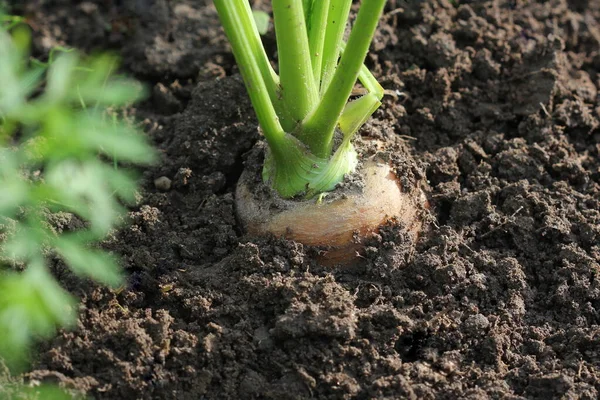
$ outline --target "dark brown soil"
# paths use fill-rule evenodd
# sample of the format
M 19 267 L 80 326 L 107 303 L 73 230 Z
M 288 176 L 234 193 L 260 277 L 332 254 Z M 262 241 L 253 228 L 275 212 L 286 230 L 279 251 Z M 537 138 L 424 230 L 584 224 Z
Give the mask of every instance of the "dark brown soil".
M 246 153 L 259 138 L 255 120 L 210 0 L 152 0 L 118 1 L 25 0 L 11 2 L 29 17 L 39 55 L 58 43 L 88 50 L 111 48 L 123 55 L 125 70 L 152 85 L 152 98 L 138 108 L 137 115 L 163 156 L 160 165 L 144 172 L 144 192 L 138 208 L 131 211 L 131 223 L 106 245 L 123 256 L 130 286 L 114 293 L 60 271 L 63 284 L 82 299 L 79 326 L 42 345 L 28 378 L 59 383 L 73 392 L 99 399 L 455 399 L 460 398 L 597 399 L 600 392 L 600 65 L 600 2 L 593 0 L 390 0 L 368 62 L 390 95 L 362 135 L 389 137 L 400 135 L 423 166 L 430 185 L 433 219 L 430 234 L 422 238 L 415 253 L 389 257 L 399 232 L 388 228 L 369 246 L 363 267 L 350 270 L 320 268 L 312 250 L 290 241 L 244 237 L 234 216 L 233 193 Z M 273 32 L 265 40 L 273 55 Z

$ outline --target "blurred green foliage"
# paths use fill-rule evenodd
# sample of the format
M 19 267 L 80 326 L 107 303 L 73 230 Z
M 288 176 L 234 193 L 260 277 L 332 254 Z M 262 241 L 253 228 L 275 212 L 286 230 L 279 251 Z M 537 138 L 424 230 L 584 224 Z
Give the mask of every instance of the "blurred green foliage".
M 4 400 L 72 400 L 73 397 L 55 386 L 47 385 L 41 385 L 33 387 L 29 387 L 21 385 L 16 385 L 0 385 L 0 398 Z
M 131 80 L 114 76 L 116 59 L 105 55 L 86 60 L 74 51 L 63 49 L 53 52 L 47 63 L 32 60 L 29 53 L 30 43 L 29 29 L 19 23 L 18 17 L 4 17 L 0 16 L 0 355 L 11 367 L 23 367 L 34 340 L 53 336 L 57 328 L 72 326 L 76 320 L 76 300 L 58 284 L 48 267 L 57 256 L 75 273 L 116 288 L 122 283 L 122 272 L 115 257 L 93 245 L 107 236 L 122 219 L 125 204 L 135 201 L 136 182 L 122 165 L 151 163 L 156 154 L 135 127 L 111 114 L 109 108 L 126 106 L 140 99 L 145 94 L 142 86 Z M 79 229 L 63 232 L 52 225 L 51 221 L 60 212 L 81 221 Z
M 263 11 L 257 10 L 253 10 L 252 12 L 257 29 L 260 35 L 265 35 L 268 31 L 270 22 L 270 18 L 269 14 Z

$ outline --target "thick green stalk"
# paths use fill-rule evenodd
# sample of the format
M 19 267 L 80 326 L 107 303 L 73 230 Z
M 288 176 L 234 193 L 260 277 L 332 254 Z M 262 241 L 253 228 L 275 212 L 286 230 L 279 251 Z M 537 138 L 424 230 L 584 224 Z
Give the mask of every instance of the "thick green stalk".
M 364 125 L 368 119 L 377 109 L 381 104 L 380 97 L 379 99 L 375 93 L 369 93 L 357 99 L 348 103 L 345 107 L 339 119 L 339 127 L 345 137 L 354 135 L 362 125 Z
M 325 157 L 331 153 L 334 131 L 338 120 L 348 100 L 361 69 L 377 26 L 378 21 L 383 11 L 386 0 L 364 0 L 349 38 L 347 47 L 353 51 L 345 51 L 342 56 L 338 67 L 329 86 L 315 110 L 303 123 L 301 140 L 309 145 L 312 152 L 319 157 Z
M 322 67 L 320 83 L 320 94 L 323 95 L 328 87 L 338 64 L 338 59 L 340 54 L 342 42 L 352 2 L 352 0 L 331 0 L 329 11 L 327 15 L 327 29 L 324 41 Z
M 291 116 L 298 122 L 302 121 L 313 109 L 318 102 L 318 92 L 312 74 L 309 47 L 302 0 L 273 0 L 272 4 L 278 48 L 281 94 L 283 101 Z
M 330 0 L 318 0 L 314 2 L 312 12 L 310 16 L 309 37 L 309 45 L 311 56 L 311 61 L 315 83 L 318 89 L 320 86 L 325 39 L 327 31 L 327 18 L 330 5 Z
M 284 132 L 269 96 L 256 52 L 247 36 L 248 20 L 245 0 L 215 0 L 215 4 L 245 82 L 251 101 L 270 148 L 264 166 L 263 176 L 282 197 L 289 198 L 303 193 L 309 196 L 332 189 L 348 173 L 355 169 L 357 155 L 349 144 L 332 159 L 315 157 L 304 144 L 290 134 Z M 309 73 L 309 82 L 314 82 Z
M 358 79 L 368 92 L 373 94 L 380 100 L 384 97 L 384 90 L 383 88 L 364 63 L 363 63 L 359 72 Z M 346 47 L 346 43 L 342 41 L 342 47 L 341 51 L 344 52 Z
M 259 66 L 263 63 L 257 60 L 257 55 L 249 39 L 253 35 L 249 35 L 248 19 L 243 16 L 246 11 L 246 0 L 214 0 L 220 19 L 231 44 L 232 49 L 257 116 L 260 125 L 270 147 L 274 149 L 276 153 L 282 152 L 284 132 L 270 98 L 263 74 L 264 70 Z
M 338 60 L 344 46 L 343 36 L 352 0 L 273 0 L 272 4 L 278 45 L 280 78 L 276 74 L 269 62 L 262 44 L 247 0 L 213 0 L 231 45 L 261 127 L 269 145 L 263 171 L 263 178 L 284 198 L 302 195 L 310 197 L 322 192 L 332 190 L 345 174 L 354 171 L 357 163 L 357 155 L 351 143 L 354 134 L 379 105 L 383 90 L 363 64 L 385 0 L 364 0 L 348 43 L 352 51 L 343 52 L 338 66 Z M 362 98 L 346 104 L 358 77 L 370 93 Z M 337 123 L 345 137 L 332 155 L 332 140 Z
M 380 100 L 384 97 L 384 90 L 383 88 L 376 79 L 368 68 L 363 64 L 360 70 L 358 78 L 362 85 L 371 93 L 375 94 L 378 98 Z
M 272 67 L 267 56 L 258 31 L 251 7 L 248 1 L 239 2 L 235 1 L 233 6 L 238 7 L 236 4 L 243 4 L 243 9 L 238 9 L 238 14 L 243 21 L 243 23 L 240 27 L 243 31 L 249 43 L 251 51 L 258 64 L 263 79 L 271 101 L 280 120 L 280 125 L 287 131 L 291 130 L 296 126 L 279 95 L 280 81 L 278 76 Z
M 306 198 L 310 198 L 317 194 L 328 191 L 333 190 L 338 183 L 342 181 L 345 175 L 354 171 L 358 162 L 357 154 L 349 140 L 350 136 L 346 138 L 332 157 L 320 158 L 315 156 L 307 150 L 305 145 L 293 136 L 288 134 L 284 138 L 286 149 L 285 158 L 278 160 L 279 155 L 270 148 L 265 159 L 263 170 L 263 180 L 270 183 L 273 188 L 284 198 L 290 198 L 301 194 Z
M 312 12 L 312 9 L 314 1 L 312 0 L 303 0 L 303 10 L 305 21 L 306 26 L 308 31 L 308 29 L 310 22 L 310 16 Z M 319 0 L 317 0 L 318 3 Z

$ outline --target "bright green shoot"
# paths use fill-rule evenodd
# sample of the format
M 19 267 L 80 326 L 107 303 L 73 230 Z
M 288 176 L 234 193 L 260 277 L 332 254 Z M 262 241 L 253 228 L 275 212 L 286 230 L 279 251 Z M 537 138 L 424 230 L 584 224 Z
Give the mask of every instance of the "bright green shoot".
M 351 142 L 352 137 L 381 104 L 383 89 L 363 64 L 385 4 L 386 0 L 363 0 L 346 44 L 344 36 L 352 0 L 273 0 L 272 5 L 278 52 L 278 73 L 273 69 L 262 44 L 248 0 L 213 0 L 229 39 L 261 128 L 269 146 L 262 177 L 284 198 L 302 195 L 307 198 L 332 189 L 349 173 L 354 171 L 358 163 L 357 154 Z M 358 79 L 369 93 L 353 101 L 348 101 Z

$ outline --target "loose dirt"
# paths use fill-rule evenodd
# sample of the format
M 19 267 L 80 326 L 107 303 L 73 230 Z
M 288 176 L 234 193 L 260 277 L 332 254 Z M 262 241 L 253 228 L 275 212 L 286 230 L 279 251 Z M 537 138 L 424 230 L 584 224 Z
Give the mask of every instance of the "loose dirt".
M 58 263 L 55 270 L 64 285 L 82 300 L 78 327 L 42 344 L 27 379 L 56 382 L 74 393 L 101 399 L 411 399 L 560 398 L 597 399 L 600 391 L 600 102 L 600 1 L 453 0 L 390 0 L 367 63 L 391 95 L 361 133 L 381 139 L 401 137 L 429 182 L 433 221 L 413 253 L 389 255 L 400 234 L 390 226 L 369 247 L 362 266 L 351 270 L 320 267 L 312 249 L 278 239 L 259 239 L 245 236 L 235 218 L 233 194 L 246 154 L 259 138 L 255 119 L 211 1 L 167 0 L 106 1 L 26 0 L 13 2 L 15 11 L 27 15 L 35 36 L 36 53 L 42 55 L 58 43 L 90 51 L 110 48 L 123 56 L 124 70 L 151 85 L 153 96 L 134 111 L 163 156 L 159 165 L 143 172 L 143 192 L 138 207 L 130 212 L 130 222 L 105 245 L 122 256 L 129 279 L 127 287 L 116 293 L 73 277 Z M 269 54 L 275 55 L 273 31 L 265 39 Z M 153 183 L 163 176 L 171 180 L 169 187 Z

